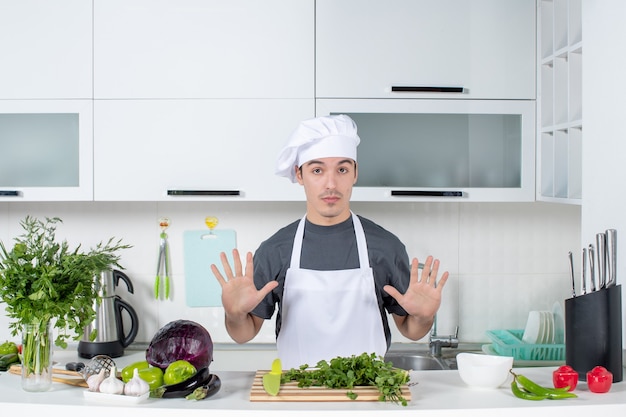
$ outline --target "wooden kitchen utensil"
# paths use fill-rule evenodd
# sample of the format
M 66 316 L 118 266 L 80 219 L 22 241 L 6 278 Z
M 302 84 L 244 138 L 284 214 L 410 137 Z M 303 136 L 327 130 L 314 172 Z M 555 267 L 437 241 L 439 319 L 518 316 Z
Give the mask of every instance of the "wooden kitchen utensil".
M 88 388 L 87 383 L 83 377 L 83 374 L 75 371 L 70 371 L 63 369 L 53 367 L 52 369 L 53 375 L 65 375 L 64 377 L 54 376 L 52 377 L 52 381 L 66 384 L 74 386 Z M 17 364 L 9 367 L 9 373 L 16 375 L 21 375 L 22 369 L 21 365 Z
M 272 396 L 265 392 L 262 381 L 263 375 L 270 371 L 264 370 L 258 370 L 255 375 L 250 394 L 250 402 L 346 402 L 353 401 L 370 402 L 379 401 L 380 394 L 377 388 L 372 386 L 358 386 L 351 390 L 343 389 L 334 389 L 323 387 L 313 387 L 301 388 L 297 386 L 297 382 L 291 382 L 281 385 L 278 395 Z M 406 383 L 402 388 L 402 395 L 407 401 L 411 401 L 411 392 Z M 358 395 L 356 399 L 350 399 L 347 395 L 347 391 L 352 391 Z

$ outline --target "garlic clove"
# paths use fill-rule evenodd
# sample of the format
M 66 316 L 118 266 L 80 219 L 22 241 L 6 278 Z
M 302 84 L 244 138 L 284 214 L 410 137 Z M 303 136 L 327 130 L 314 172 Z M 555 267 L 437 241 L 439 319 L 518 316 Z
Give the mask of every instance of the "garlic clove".
M 122 381 L 117 378 L 117 371 L 115 366 L 113 366 L 110 371 L 110 375 L 107 377 L 100 383 L 99 390 L 101 393 L 112 394 L 123 394 L 125 385 L 123 381 Z
M 130 396 L 140 396 L 145 394 L 149 392 L 150 388 L 148 383 L 139 377 L 138 369 L 135 368 L 133 372 L 133 377 L 128 381 L 124 387 L 124 394 Z
M 106 371 L 103 367 L 98 374 L 94 374 L 89 376 L 87 380 L 88 390 L 94 392 L 98 392 L 100 386 L 102 382 L 106 377 L 105 372 Z

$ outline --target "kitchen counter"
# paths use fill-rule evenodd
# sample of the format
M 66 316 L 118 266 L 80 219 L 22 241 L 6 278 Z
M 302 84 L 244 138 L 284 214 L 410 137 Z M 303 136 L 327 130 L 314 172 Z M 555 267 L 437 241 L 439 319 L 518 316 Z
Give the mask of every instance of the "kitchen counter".
M 22 390 L 19 376 L 0 372 L 0 400 L 3 415 L 39 413 L 51 413 L 55 415 L 83 415 L 88 412 L 90 417 L 107 416 L 112 413 L 137 417 L 180 416 L 181 411 L 187 415 L 207 415 L 207 410 L 214 410 L 218 416 L 292 416 L 296 413 L 305 416 L 318 416 L 321 410 L 325 416 L 336 416 L 379 415 L 383 412 L 398 416 L 499 416 L 516 417 L 562 415 L 588 417 L 590 413 L 626 413 L 626 382 L 615 383 L 608 394 L 596 394 L 589 392 L 584 382 L 579 384 L 576 391 L 580 398 L 564 400 L 525 401 L 514 397 L 507 384 L 496 390 L 472 389 L 463 384 L 456 370 L 436 371 L 411 372 L 411 388 L 412 400 L 407 407 L 391 403 L 367 402 L 266 402 L 249 402 L 249 394 L 255 372 L 243 371 L 215 371 L 222 381 L 221 390 L 213 397 L 200 401 L 191 401 L 184 399 L 150 399 L 138 404 L 124 404 L 118 403 L 104 404 L 85 399 L 83 393 L 86 389 L 54 382 L 51 391 L 39 393 L 30 393 Z M 543 385 L 550 385 L 553 367 L 529 367 L 516 370 Z M 143 352 L 133 352 L 115 360 L 119 368 L 144 358 Z M 60 354 L 55 352 L 55 360 L 61 363 L 80 360 L 86 363 L 86 359 L 78 359 L 75 354 L 64 352 Z

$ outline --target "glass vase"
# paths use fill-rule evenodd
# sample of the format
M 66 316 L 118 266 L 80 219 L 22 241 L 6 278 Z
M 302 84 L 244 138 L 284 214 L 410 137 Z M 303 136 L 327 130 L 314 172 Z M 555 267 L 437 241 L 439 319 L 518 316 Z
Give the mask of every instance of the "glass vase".
M 48 320 L 47 322 L 32 323 L 24 326 L 22 336 L 22 372 L 21 376 L 22 388 L 26 391 L 35 392 L 46 391 L 50 389 L 52 384 L 52 356 L 53 352 L 52 347 L 52 336 L 51 325 Z

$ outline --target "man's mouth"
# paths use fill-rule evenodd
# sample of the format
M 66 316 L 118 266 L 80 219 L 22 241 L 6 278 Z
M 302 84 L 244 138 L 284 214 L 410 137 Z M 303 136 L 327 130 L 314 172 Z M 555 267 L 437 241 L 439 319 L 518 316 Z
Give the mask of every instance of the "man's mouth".
M 340 200 L 341 196 L 333 194 L 331 195 L 325 195 L 320 198 L 326 203 L 329 204 L 337 203 L 336 202 Z

